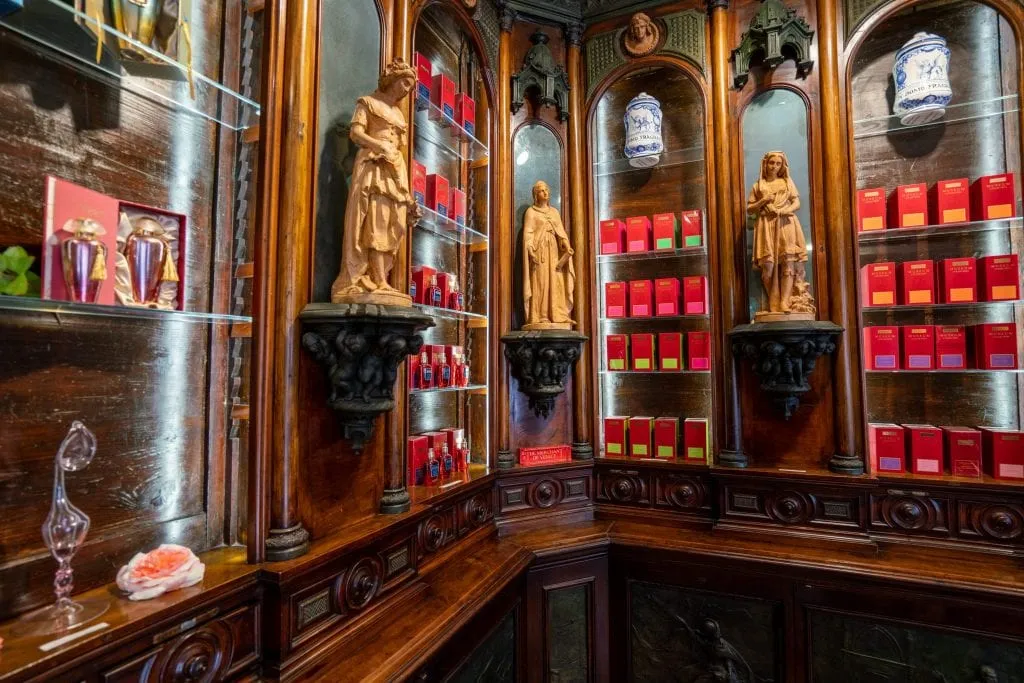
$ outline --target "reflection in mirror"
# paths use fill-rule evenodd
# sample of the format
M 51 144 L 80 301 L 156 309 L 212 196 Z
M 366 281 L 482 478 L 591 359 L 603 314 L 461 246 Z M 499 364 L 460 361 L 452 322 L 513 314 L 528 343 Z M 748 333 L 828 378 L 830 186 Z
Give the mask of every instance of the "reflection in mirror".
M 522 237 L 523 219 L 527 208 L 533 204 L 532 187 L 540 179 L 547 183 L 551 192 L 550 205 L 558 210 L 562 211 L 562 151 L 560 142 L 551 129 L 541 124 L 529 124 L 520 128 L 515 135 L 513 147 L 514 168 L 513 172 L 514 206 L 514 222 L 516 253 L 513 273 L 523 273 Z M 521 309 L 522 295 L 520 278 L 514 277 L 514 299 L 517 303 L 513 325 L 514 329 L 519 329 L 525 320 L 525 314 Z
M 757 95 L 745 108 L 742 121 L 744 176 L 744 186 L 740 199 L 744 205 L 760 175 L 762 158 L 768 151 L 782 151 L 787 158 L 790 174 L 799 196 L 800 206 L 795 215 L 802 227 L 808 259 L 805 265 L 806 278 L 810 293 L 814 293 L 813 255 L 809 163 L 807 112 L 805 102 L 799 94 L 786 89 L 771 89 Z M 761 309 L 762 297 L 761 272 L 752 268 L 753 254 L 755 217 L 747 213 L 746 248 L 748 271 L 748 300 L 750 319 Z
M 320 43 L 333 46 L 328 57 L 322 60 L 318 88 L 317 197 L 313 302 L 330 301 L 330 290 L 341 260 L 342 233 L 352 166 L 358 149 L 349 139 L 350 123 L 358 97 L 375 91 L 380 70 L 380 21 L 374 0 L 328 0 L 322 4 Z

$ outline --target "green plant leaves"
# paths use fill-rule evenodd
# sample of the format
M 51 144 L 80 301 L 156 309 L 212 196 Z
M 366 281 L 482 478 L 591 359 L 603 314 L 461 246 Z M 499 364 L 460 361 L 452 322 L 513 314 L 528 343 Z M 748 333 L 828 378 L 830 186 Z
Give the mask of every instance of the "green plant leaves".
M 19 246 L 10 246 L 0 254 L 0 294 L 38 297 L 40 293 L 40 277 L 29 270 L 36 258 L 27 253 L 25 249 Z

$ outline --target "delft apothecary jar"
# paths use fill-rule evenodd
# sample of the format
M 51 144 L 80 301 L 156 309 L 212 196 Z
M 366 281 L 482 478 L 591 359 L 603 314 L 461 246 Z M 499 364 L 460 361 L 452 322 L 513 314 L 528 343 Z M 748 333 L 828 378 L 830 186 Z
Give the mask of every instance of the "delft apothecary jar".
M 662 137 L 662 114 L 660 101 L 645 93 L 641 93 L 629 102 L 624 118 L 626 132 L 625 155 L 631 165 L 638 168 L 648 168 L 657 164 L 664 149 Z
M 903 125 L 919 125 L 939 120 L 944 116 L 946 107 L 953 97 L 948 74 L 950 53 L 945 39 L 935 34 L 919 32 L 897 52 L 893 70 L 893 77 L 895 85 L 895 98 L 893 111 Z

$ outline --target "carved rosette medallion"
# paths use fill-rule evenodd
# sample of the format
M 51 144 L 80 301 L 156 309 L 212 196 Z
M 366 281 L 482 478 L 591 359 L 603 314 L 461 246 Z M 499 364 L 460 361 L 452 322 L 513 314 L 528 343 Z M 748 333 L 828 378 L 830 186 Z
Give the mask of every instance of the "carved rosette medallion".
M 893 528 L 912 532 L 932 530 L 939 522 L 938 513 L 932 504 L 928 500 L 914 496 L 906 495 L 893 495 L 885 498 L 881 503 L 880 510 L 882 518 L 886 524 Z
M 467 524 L 470 528 L 475 528 L 480 526 L 490 519 L 491 515 L 491 506 L 489 494 L 479 494 L 467 501 L 464 508 L 465 517 Z
M 561 501 L 564 496 L 564 490 L 561 482 L 553 479 L 545 479 L 534 484 L 529 487 L 527 493 L 527 501 L 531 507 L 540 508 L 549 508 L 554 506 Z
M 380 588 L 383 570 L 379 560 L 371 557 L 366 557 L 357 562 L 348 573 L 344 581 L 343 594 L 345 607 L 356 612 L 363 609 L 371 603 Z
M 226 672 L 225 667 L 233 659 L 234 641 L 229 628 L 219 621 L 214 621 L 181 637 L 154 665 L 151 680 L 172 681 L 183 683 L 209 683 L 222 680 Z
M 305 330 L 302 339 L 303 345 L 324 369 L 330 386 L 328 404 L 337 414 L 345 438 L 351 441 L 358 452 L 371 436 L 374 421 L 381 414 L 395 409 L 394 394 L 399 364 L 408 356 L 419 352 L 423 344 L 422 331 L 434 325 L 432 318 L 413 308 L 367 304 L 327 304 L 318 303 L 308 305 L 299 316 Z
M 697 479 L 691 477 L 676 475 L 669 475 L 663 483 L 665 500 L 673 507 L 682 510 L 692 510 L 697 509 L 704 505 L 707 494 L 705 486 Z
M 430 553 L 436 552 L 444 545 L 446 537 L 448 533 L 448 526 L 444 517 L 439 514 L 435 514 L 426 520 L 419 528 L 419 541 L 421 546 L 425 552 Z
M 580 356 L 582 345 L 588 338 L 579 332 L 562 330 L 515 331 L 502 337 L 505 357 L 510 366 L 511 373 L 517 381 L 519 391 L 528 396 L 530 407 L 538 417 L 548 418 L 554 407 L 556 398 L 565 391 L 565 383 Z
M 808 380 L 815 367 L 817 359 L 822 355 L 835 353 L 837 338 L 844 328 L 827 321 L 788 322 L 747 324 L 738 326 L 729 332 L 734 356 L 751 360 L 753 370 L 760 380 L 760 387 L 783 412 L 785 419 L 789 419 L 799 405 L 799 397 L 811 389 Z
M 787 490 L 770 495 L 765 509 L 773 519 L 784 524 L 799 524 L 807 522 L 814 514 L 814 504 L 812 499 L 806 494 L 796 491 Z

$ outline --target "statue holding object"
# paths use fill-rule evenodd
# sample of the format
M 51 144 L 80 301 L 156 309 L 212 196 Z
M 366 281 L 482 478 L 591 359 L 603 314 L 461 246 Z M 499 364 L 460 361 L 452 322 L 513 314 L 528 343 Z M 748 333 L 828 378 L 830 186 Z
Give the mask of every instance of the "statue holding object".
M 534 204 L 527 209 L 524 216 L 523 237 L 524 261 L 524 307 L 526 318 L 525 330 L 570 330 L 574 323 L 570 316 L 573 305 L 575 273 L 572 257 L 574 253 L 558 210 L 550 205 L 550 189 L 544 181 L 537 181 L 533 187 Z
M 783 152 L 773 151 L 765 154 L 761 162 L 760 176 L 754 185 L 747 202 L 747 212 L 754 217 L 753 266 L 760 271 L 763 293 L 760 309 L 755 315 L 754 322 L 805 321 L 815 319 L 816 308 L 806 278 L 807 249 L 803 230 L 796 213 L 800 206 L 799 194 L 789 172 L 788 160 Z
M 389 278 L 410 217 L 414 222 L 420 218 L 421 212 L 410 191 L 409 178 L 404 152 L 408 143 L 408 124 L 399 105 L 415 86 L 417 73 L 401 58 L 388 65 L 378 81 L 378 88 L 373 94 L 359 98 L 352 119 L 350 138 L 360 148 L 354 163 L 344 223 L 341 270 L 331 289 L 331 303 L 360 303 L 411 306 L 411 297 L 391 286 Z

